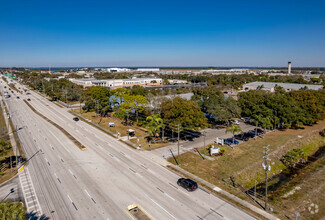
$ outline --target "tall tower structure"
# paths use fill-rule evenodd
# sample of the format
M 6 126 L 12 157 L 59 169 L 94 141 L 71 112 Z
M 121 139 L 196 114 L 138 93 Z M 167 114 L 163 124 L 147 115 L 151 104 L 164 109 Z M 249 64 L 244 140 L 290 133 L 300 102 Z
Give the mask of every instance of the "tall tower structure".
M 291 74 L 291 62 L 289 60 L 288 65 L 288 74 Z

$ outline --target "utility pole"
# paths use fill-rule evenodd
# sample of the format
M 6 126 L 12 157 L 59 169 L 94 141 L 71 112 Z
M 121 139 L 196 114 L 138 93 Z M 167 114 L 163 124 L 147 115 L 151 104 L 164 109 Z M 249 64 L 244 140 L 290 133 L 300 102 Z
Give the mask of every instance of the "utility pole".
M 274 131 L 276 128 L 276 121 L 277 111 L 275 109 L 275 113 L 274 124 Z
M 10 154 L 10 165 L 11 175 L 12 177 L 12 156 Z
M 256 179 L 255 181 L 254 194 L 254 200 L 256 203 Z
M 18 170 L 18 150 L 17 152 L 18 148 L 17 143 L 16 145 L 16 167 Z M 17 128 L 17 124 L 15 130 L 15 131 L 18 136 L 18 132 L 17 134 L 18 131 Z
M 179 156 L 179 145 L 180 131 L 180 124 L 176 125 L 179 127 L 177 127 L 178 131 L 178 158 Z
M 96 100 L 95 102 L 96 114 L 96 118 L 98 115 L 98 113 L 99 109 L 98 111 L 99 105 L 99 100 Z
M 271 166 L 269 164 L 268 166 L 268 161 L 270 161 L 269 157 L 268 159 L 269 153 L 268 155 L 269 149 L 269 145 L 262 148 L 264 148 L 265 149 L 263 159 L 264 159 L 264 163 L 263 161 L 262 166 L 265 171 L 265 209 L 267 212 L 267 194 L 268 184 L 267 180 L 268 180 L 267 172 L 271 170 Z
M 206 132 L 204 130 L 203 134 L 204 138 L 204 147 L 203 145 L 204 149 L 204 153 L 206 156 L 206 149 L 205 144 Z
M 129 141 L 129 112 L 127 112 L 127 135 Z M 149 144 L 149 150 L 150 148 L 150 142 Z

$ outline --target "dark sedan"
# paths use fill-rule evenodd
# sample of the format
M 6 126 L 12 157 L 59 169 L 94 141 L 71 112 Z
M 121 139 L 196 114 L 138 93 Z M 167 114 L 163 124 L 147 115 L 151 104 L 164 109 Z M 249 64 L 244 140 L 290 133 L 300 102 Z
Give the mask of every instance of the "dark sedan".
M 178 185 L 183 187 L 184 188 L 188 191 L 193 191 L 197 189 L 198 187 L 197 183 L 194 181 L 190 179 L 181 178 L 179 179 L 178 179 L 177 183 Z

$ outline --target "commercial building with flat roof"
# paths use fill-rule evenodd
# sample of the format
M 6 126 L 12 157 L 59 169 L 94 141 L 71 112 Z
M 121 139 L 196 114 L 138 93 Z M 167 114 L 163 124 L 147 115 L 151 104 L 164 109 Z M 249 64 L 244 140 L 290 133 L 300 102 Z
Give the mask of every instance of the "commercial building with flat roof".
M 144 86 L 157 86 L 162 85 L 162 79 L 160 78 L 143 78 L 123 79 L 104 79 L 86 78 L 88 79 L 82 78 L 84 79 L 69 79 L 70 81 L 79 85 L 82 85 L 84 88 L 94 86 L 100 86 L 112 88 L 112 89 L 124 87 L 131 87 L 135 85 Z
M 318 90 L 323 88 L 323 85 L 319 85 L 303 84 L 285 83 L 264 82 L 252 82 L 243 85 L 243 90 L 247 91 L 250 90 L 254 90 L 258 89 L 273 92 L 275 91 L 275 87 L 278 86 L 282 87 L 285 91 L 289 91 L 298 90 L 306 88 L 310 90 Z

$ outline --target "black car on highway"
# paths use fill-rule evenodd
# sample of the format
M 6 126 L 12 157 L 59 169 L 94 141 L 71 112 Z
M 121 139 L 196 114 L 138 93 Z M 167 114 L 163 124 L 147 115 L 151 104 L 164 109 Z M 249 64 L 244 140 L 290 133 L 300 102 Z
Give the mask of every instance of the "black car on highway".
M 190 179 L 181 178 L 179 179 L 178 179 L 177 183 L 178 185 L 183 187 L 184 188 L 188 191 L 193 191 L 197 189 L 198 187 L 197 183 L 194 181 Z
M 74 117 L 73 120 L 75 121 L 79 121 L 79 118 L 78 117 Z

